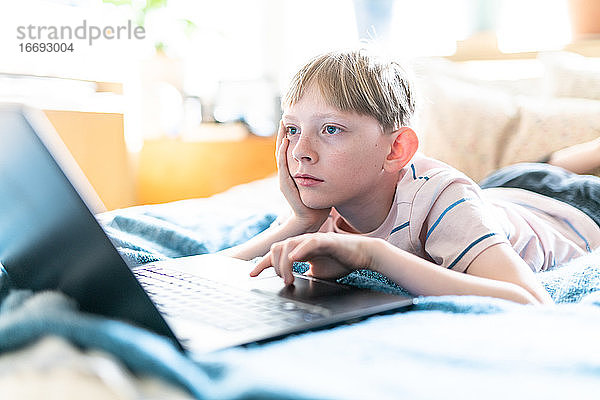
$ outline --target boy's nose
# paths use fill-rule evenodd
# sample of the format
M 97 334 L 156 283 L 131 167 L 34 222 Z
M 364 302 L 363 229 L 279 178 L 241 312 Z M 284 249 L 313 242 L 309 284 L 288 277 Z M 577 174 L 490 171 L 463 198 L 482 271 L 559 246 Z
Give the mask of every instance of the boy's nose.
M 299 162 L 303 161 L 306 162 L 317 162 L 317 153 L 311 140 L 306 134 L 306 136 L 300 135 L 300 136 L 294 147 L 292 151 L 292 155 L 295 160 Z

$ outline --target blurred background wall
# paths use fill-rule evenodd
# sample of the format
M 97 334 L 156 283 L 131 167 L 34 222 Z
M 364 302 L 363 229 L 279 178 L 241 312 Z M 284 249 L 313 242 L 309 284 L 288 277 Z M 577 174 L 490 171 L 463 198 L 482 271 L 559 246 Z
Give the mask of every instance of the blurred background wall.
M 44 110 L 109 209 L 210 195 L 238 184 L 274 174 L 274 135 L 280 115 L 279 100 L 294 71 L 312 56 L 328 50 L 354 46 L 367 40 L 370 46 L 400 60 L 435 56 L 457 61 L 535 58 L 539 52 L 566 49 L 590 56 L 600 57 L 600 1 L 590 0 L 296 0 L 224 0 L 220 1 L 146 0 L 24 0 L 0 4 L 0 101 L 23 102 Z M 112 35 L 120 27 L 143 27 L 144 37 L 98 38 L 48 38 L 51 27 L 75 29 L 80 26 L 107 29 Z M 73 51 L 32 51 L 32 43 L 72 43 Z

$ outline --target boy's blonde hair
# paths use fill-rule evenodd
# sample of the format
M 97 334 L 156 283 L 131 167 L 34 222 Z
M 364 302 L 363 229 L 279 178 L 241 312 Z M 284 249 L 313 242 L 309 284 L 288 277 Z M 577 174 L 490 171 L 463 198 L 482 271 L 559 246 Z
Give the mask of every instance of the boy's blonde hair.
M 325 53 L 314 58 L 298 71 L 292 80 L 287 93 L 282 100 L 282 107 L 290 107 L 300 100 L 307 88 L 312 84 L 316 84 L 324 98 L 330 105 L 342 111 L 351 111 L 364 115 L 369 115 L 378 120 L 385 132 L 391 132 L 403 126 L 409 126 L 415 110 L 415 99 L 405 71 L 396 61 L 385 61 L 369 54 L 364 50 L 351 50 Z

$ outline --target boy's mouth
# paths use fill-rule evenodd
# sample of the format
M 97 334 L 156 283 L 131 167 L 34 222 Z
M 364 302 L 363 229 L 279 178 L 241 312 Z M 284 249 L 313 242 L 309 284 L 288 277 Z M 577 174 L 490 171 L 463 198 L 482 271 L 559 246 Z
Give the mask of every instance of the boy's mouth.
M 297 184 L 301 186 L 313 186 L 323 182 L 323 180 L 307 174 L 295 174 L 294 178 Z

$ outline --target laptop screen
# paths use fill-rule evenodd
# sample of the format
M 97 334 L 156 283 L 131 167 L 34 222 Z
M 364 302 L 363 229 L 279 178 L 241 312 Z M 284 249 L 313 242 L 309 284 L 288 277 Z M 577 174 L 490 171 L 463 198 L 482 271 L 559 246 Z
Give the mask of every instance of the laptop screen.
M 13 105 L 0 105 L 0 262 L 8 273 L 9 278 L 14 287 L 29 289 L 36 291 L 48 289 L 60 290 L 77 301 L 82 310 L 136 323 L 163 335 L 174 338 L 172 333 L 88 208 L 57 162 L 32 125 L 21 107 Z M 44 132 L 45 137 L 53 135 L 53 140 L 60 140 L 54 132 Z

